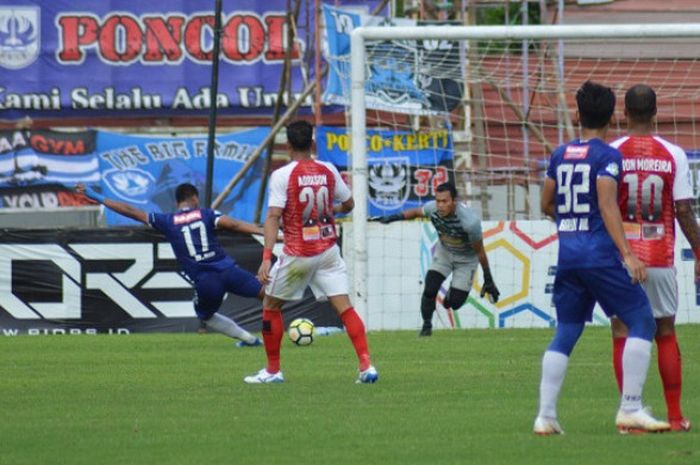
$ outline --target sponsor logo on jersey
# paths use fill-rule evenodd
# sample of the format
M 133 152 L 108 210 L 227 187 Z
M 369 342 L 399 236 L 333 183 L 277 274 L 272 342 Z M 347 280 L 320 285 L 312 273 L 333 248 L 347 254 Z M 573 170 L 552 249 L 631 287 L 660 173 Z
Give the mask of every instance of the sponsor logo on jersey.
M 40 43 L 40 11 L 38 7 L 9 5 L 0 7 L 0 66 L 10 69 L 20 69 L 26 67 L 35 61 L 39 55 Z
M 589 146 L 586 145 L 582 146 L 567 146 L 563 158 L 569 160 L 579 160 L 584 159 L 587 157 Z
M 173 217 L 173 221 L 175 225 L 189 223 L 196 220 L 202 219 L 201 210 L 193 210 L 195 211 L 190 211 L 174 215 Z
M 378 208 L 385 209 L 392 209 L 399 208 L 407 201 L 409 194 L 409 161 L 408 157 L 378 157 L 371 160 L 369 170 L 369 199 L 371 204 Z

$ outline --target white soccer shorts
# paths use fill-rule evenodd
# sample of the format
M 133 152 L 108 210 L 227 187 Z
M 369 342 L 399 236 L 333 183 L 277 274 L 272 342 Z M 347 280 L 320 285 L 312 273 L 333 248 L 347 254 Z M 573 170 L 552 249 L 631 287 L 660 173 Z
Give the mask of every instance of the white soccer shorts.
M 345 262 L 341 256 L 339 247 L 335 245 L 318 255 L 309 257 L 298 256 L 280 255 L 270 271 L 271 280 L 264 290 L 267 295 L 286 301 L 298 300 L 302 299 L 307 286 L 311 287 L 312 292 L 317 299 L 322 300 L 329 296 L 345 295 L 349 294 L 348 277 Z
M 650 302 L 653 312 L 654 318 L 661 318 L 675 316 L 678 306 L 678 289 L 676 275 L 676 271 L 674 267 L 649 267 L 647 270 L 647 281 L 642 284 Z

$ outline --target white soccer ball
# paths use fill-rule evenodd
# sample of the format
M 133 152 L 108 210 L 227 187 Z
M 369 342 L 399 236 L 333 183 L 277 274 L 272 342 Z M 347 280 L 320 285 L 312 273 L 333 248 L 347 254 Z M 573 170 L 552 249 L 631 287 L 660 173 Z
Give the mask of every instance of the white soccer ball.
M 288 330 L 288 335 L 291 341 L 296 345 L 305 346 L 309 345 L 313 342 L 315 333 L 315 326 L 311 320 L 304 318 L 297 318 L 290 323 Z

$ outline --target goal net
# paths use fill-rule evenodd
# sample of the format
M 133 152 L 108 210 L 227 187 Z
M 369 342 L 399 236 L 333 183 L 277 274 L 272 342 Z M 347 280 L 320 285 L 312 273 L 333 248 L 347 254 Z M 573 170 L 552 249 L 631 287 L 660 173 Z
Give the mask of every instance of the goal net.
M 414 329 L 420 326 L 420 304 L 423 279 L 431 261 L 431 252 L 439 238 L 430 224 L 421 220 L 384 225 L 367 219 L 419 206 L 433 198 L 435 186 L 449 179 L 456 184 L 461 200 L 483 217 L 484 241 L 501 299 L 496 305 L 478 296 L 483 278 L 479 268 L 470 297 L 458 311 L 447 311 L 439 304 L 450 283 L 449 277 L 440 293 L 434 323 L 438 327 L 548 327 L 556 323 L 551 298 L 558 246 L 555 226 L 539 213 L 539 194 L 549 153 L 557 146 L 577 136 L 575 92 L 587 79 L 612 87 L 617 95 L 616 120 L 608 136 L 610 141 L 625 133 L 624 92 L 632 85 L 645 82 L 656 90 L 658 102 L 657 133 L 684 148 L 689 157 L 695 187 L 700 169 L 700 138 L 695 124 L 700 113 L 700 68 L 696 51 L 700 43 L 700 24 L 672 25 L 486 27 L 472 28 L 449 26 L 369 27 L 346 32 L 352 43 L 352 55 L 330 56 L 331 70 L 341 89 L 328 99 L 346 105 L 349 167 L 356 204 L 352 220 L 344 224 L 343 250 L 351 270 L 355 305 L 363 313 L 370 329 Z M 693 281 L 693 261 L 684 237 L 678 233 L 676 254 L 680 296 L 679 322 L 700 322 L 699 293 Z M 595 309 L 594 322 L 608 324 L 601 310 Z

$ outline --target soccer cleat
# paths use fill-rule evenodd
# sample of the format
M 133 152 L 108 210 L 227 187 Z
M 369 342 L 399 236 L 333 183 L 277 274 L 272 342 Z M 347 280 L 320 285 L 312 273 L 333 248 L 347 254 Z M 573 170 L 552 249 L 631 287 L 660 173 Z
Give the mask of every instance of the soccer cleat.
M 244 382 L 248 384 L 267 384 L 284 383 L 284 378 L 281 370 L 276 373 L 270 373 L 264 368 L 254 375 L 244 377 Z
M 676 432 L 687 432 L 691 430 L 691 422 L 686 418 L 683 417 L 675 419 L 670 419 L 669 422 L 671 427 L 671 431 Z
M 371 365 L 365 370 L 360 372 L 358 377 L 355 384 L 369 384 L 376 383 L 379 377 L 376 368 Z
M 419 337 L 424 337 L 433 335 L 432 334 L 432 327 L 429 327 L 423 326 L 419 334 Z
M 615 423 L 620 434 L 634 434 L 650 432 L 655 433 L 665 432 L 671 430 L 671 425 L 667 422 L 656 419 L 652 417 L 648 408 L 643 408 L 630 412 L 626 412 L 622 410 L 618 410 Z
M 241 340 L 235 343 L 235 346 L 240 348 L 247 347 L 255 347 L 263 345 L 263 343 L 261 339 L 256 337 L 254 341 L 252 342 L 247 342 L 243 340 Z
M 535 420 L 533 428 L 533 432 L 538 435 L 544 436 L 555 435 L 563 435 L 564 432 L 556 419 L 539 416 Z

